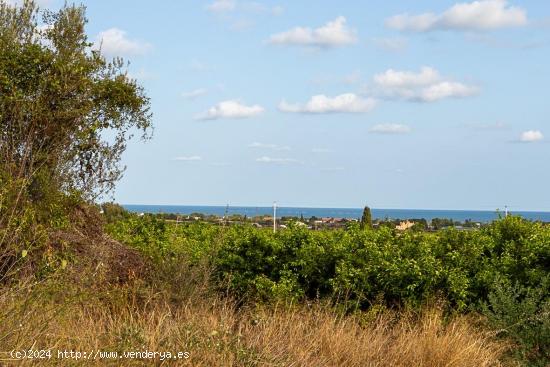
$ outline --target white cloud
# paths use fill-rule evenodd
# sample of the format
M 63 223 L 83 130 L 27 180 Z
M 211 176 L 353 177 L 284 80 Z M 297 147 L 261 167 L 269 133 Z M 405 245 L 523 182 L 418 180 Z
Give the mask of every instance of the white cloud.
M 529 131 L 524 131 L 520 136 L 519 140 L 522 142 L 528 143 L 540 141 L 544 139 L 544 137 L 541 131 L 537 130 L 527 130 Z
M 194 117 L 199 120 L 211 120 L 225 118 L 238 119 L 243 118 L 247 118 L 256 116 L 264 112 L 264 108 L 259 105 L 246 106 L 235 100 L 230 100 L 226 101 L 223 101 L 214 106 L 210 108 L 205 112 L 201 114 Z
M 219 13 L 227 12 L 235 10 L 236 6 L 236 2 L 233 0 L 217 0 L 207 6 L 206 9 L 212 12 Z
M 268 42 L 272 44 L 289 45 L 311 46 L 315 47 L 328 48 L 352 44 L 357 42 L 356 31 L 346 26 L 346 18 L 342 16 L 337 17 L 337 18 L 318 28 L 313 29 L 308 27 L 296 27 L 290 30 L 281 33 L 275 34 L 270 37 Z
M 458 3 L 440 14 L 428 13 L 417 15 L 402 14 L 391 17 L 386 20 L 386 24 L 388 27 L 402 31 L 425 32 L 437 30 L 447 30 L 480 31 L 511 27 L 519 27 L 527 24 L 527 15 L 525 10 L 519 7 L 509 5 L 507 0 L 480 0 L 467 3 Z
M 411 132 L 411 128 L 408 126 L 400 124 L 377 124 L 379 125 L 375 125 L 368 130 L 372 133 L 385 134 L 406 134 L 410 132 Z
M 202 159 L 202 157 L 195 155 L 193 156 L 185 156 L 175 157 L 174 160 L 179 161 L 189 161 L 187 162 L 194 161 L 201 161 Z
M 407 71 L 398 71 L 390 69 L 383 73 L 375 75 L 374 80 L 377 85 L 386 88 L 405 88 L 422 86 L 426 86 L 438 82 L 441 78 L 437 70 L 429 67 L 423 67 L 419 73 Z
M 289 151 L 292 149 L 288 146 L 282 146 L 275 144 L 269 144 L 257 142 L 255 142 L 250 144 L 247 146 L 251 148 L 270 149 L 278 151 Z
M 463 83 L 449 81 L 445 81 L 430 86 L 424 89 L 421 93 L 418 99 L 423 102 L 432 102 L 437 101 L 441 99 L 448 98 L 462 98 L 471 96 L 477 94 L 477 88 L 463 84 Z
M 265 156 L 262 157 L 258 158 L 257 157 L 256 162 L 272 164 L 297 164 L 302 162 L 292 158 L 276 158 Z
M 408 14 L 401 14 L 393 16 L 389 18 L 385 21 L 386 26 L 395 29 L 402 31 L 412 31 L 419 32 L 432 30 L 430 28 L 434 26 L 438 18 L 436 14 L 430 13 L 426 13 L 424 14 L 412 16 Z
M 204 95 L 208 93 L 208 90 L 204 88 L 199 88 L 194 90 L 182 93 L 182 97 L 186 99 L 192 100 Z
M 127 36 L 127 32 L 117 28 L 112 28 L 99 33 L 93 46 L 94 49 L 100 49 L 105 55 L 110 56 L 142 55 L 149 51 L 152 46 L 148 43 L 129 39 Z
M 374 76 L 374 81 L 379 93 L 387 97 L 394 98 L 401 98 L 414 101 L 423 102 L 434 102 L 446 98 L 460 98 L 474 95 L 478 92 L 478 88 L 448 79 L 441 76 L 438 71 L 430 67 L 422 67 L 419 73 L 408 71 L 398 71 L 390 69 L 383 73 Z
M 322 113 L 364 113 L 373 109 L 376 104 L 376 100 L 372 98 L 362 98 L 352 93 L 348 93 L 332 97 L 328 97 L 324 95 L 318 95 L 312 96 L 310 100 L 305 104 L 290 104 L 283 100 L 279 105 L 279 109 L 284 112 L 321 114 Z

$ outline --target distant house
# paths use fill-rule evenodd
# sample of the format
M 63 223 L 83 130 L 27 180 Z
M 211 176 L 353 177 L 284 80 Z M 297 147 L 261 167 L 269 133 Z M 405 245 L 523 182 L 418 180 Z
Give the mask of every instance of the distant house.
M 396 229 L 400 231 L 404 231 L 408 229 L 409 229 L 414 226 L 414 222 L 412 222 L 408 220 L 404 221 L 403 221 L 398 225 L 396 225 Z
M 333 224 L 346 222 L 346 220 L 345 218 L 341 218 L 325 217 L 321 219 L 322 223 L 327 224 Z

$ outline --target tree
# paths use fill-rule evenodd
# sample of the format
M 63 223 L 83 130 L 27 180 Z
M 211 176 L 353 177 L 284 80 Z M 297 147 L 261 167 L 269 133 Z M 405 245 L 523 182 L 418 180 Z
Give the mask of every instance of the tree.
M 372 217 L 370 208 L 367 206 L 365 206 L 363 212 L 360 224 L 361 228 L 372 228 Z
M 48 190 L 62 193 L 75 192 L 89 200 L 111 191 L 125 169 L 119 165 L 128 140 L 138 131 L 144 139 L 150 137 L 151 117 L 149 101 L 140 85 L 128 77 L 124 61 L 120 57 L 109 61 L 89 42 L 85 33 L 85 9 L 81 6 L 67 5 L 57 12 L 39 11 L 33 1 L 26 0 L 21 6 L 11 6 L 0 0 L 0 173 L 25 182 L 25 190 L 32 201 L 39 202 Z

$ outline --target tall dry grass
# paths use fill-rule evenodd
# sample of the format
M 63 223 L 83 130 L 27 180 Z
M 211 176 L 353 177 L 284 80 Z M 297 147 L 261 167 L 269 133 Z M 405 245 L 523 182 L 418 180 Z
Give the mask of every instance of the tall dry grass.
M 229 366 L 465 366 L 498 366 L 507 346 L 493 339 L 490 334 L 475 327 L 468 317 L 459 316 L 446 321 L 437 306 L 428 308 L 419 314 L 404 312 L 398 313 L 386 311 L 342 317 L 323 305 L 302 306 L 236 308 L 232 302 L 214 297 L 192 297 L 177 305 L 169 304 L 164 296 L 152 293 L 138 294 L 131 290 L 111 290 L 108 294 L 84 295 L 63 293 L 63 298 L 59 298 L 49 290 L 44 294 L 36 294 L 30 289 L 27 297 L 12 297 L 7 293 L 0 293 L 0 351 L 34 348 L 50 348 L 55 352 L 51 360 L 2 361 L 1 365 L 46 365 L 50 366 L 95 364 L 100 365 L 152 365 Z M 55 354 L 56 350 L 95 351 L 187 351 L 191 356 L 185 360 L 168 360 L 106 359 L 93 361 L 59 360 Z

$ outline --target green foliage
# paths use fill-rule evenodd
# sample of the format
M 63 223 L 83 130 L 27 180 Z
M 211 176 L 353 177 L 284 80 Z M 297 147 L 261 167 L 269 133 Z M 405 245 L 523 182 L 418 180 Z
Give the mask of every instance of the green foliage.
M 372 228 L 372 218 L 371 209 L 367 206 L 365 206 L 362 215 L 362 217 L 360 222 L 361 228 Z
M 452 219 L 440 218 L 433 218 L 431 221 L 431 226 L 435 229 L 437 230 L 440 229 L 447 227 L 452 227 L 456 224 L 455 223 Z
M 220 226 L 200 222 L 179 224 L 163 221 L 152 215 L 139 216 L 132 214 L 127 218 L 109 225 L 109 230 L 116 238 L 138 248 L 160 262 L 177 261 L 183 256 L 195 264 L 206 261 L 214 267 L 214 276 L 220 289 L 236 297 L 267 301 L 278 299 L 291 300 L 328 299 L 347 309 L 367 309 L 374 304 L 390 306 L 418 306 L 434 298 L 443 297 L 453 310 L 461 312 L 476 310 L 485 313 L 493 324 L 514 338 L 521 347 L 521 357 L 527 361 L 548 360 L 548 355 L 541 352 L 548 349 L 548 311 L 550 288 L 550 227 L 511 216 L 499 220 L 478 230 L 461 231 L 451 227 L 437 232 L 409 231 L 403 232 L 384 226 L 376 230 L 362 230 L 358 224 L 349 224 L 345 230 L 314 231 L 291 224 L 287 229 L 276 232 L 247 225 Z
M 389 305 L 402 302 L 419 303 L 435 295 L 442 294 L 457 309 L 473 308 L 480 300 L 486 300 L 497 279 L 503 278 L 531 287 L 539 286 L 540 280 L 550 272 L 550 228 L 511 216 L 497 221 L 483 229 L 474 231 L 460 231 L 453 228 L 433 233 L 418 231 L 401 232 L 385 227 L 372 231 L 363 231 L 356 225 L 349 225 L 345 230 L 313 231 L 294 225 L 277 233 L 247 225 L 223 227 L 199 222 L 180 224 L 170 223 L 151 215 L 138 216 L 126 213 L 124 219 L 110 224 L 107 229 L 116 238 L 160 259 L 183 253 L 198 261 L 206 256 L 216 266 L 220 278 L 230 279 L 235 291 L 240 294 L 253 294 L 257 280 L 265 286 L 267 279 L 274 284 L 283 282 L 297 286 L 296 296 L 313 297 L 344 296 L 361 304 L 367 304 L 381 295 Z
M 137 216 L 133 216 L 124 221 L 117 222 L 116 225 L 107 225 L 107 228 L 115 239 L 125 243 L 131 243 L 132 246 L 138 249 L 152 259 L 161 262 L 172 256 L 173 248 L 170 244 L 166 222 L 151 215 L 146 215 L 141 218 Z
M 120 58 L 108 62 L 98 50 L 92 50 L 85 32 L 86 17 L 83 6 L 66 5 L 56 12 L 46 11 L 40 13 L 33 0 L 25 0 L 18 6 L 0 0 L 0 281 L 15 274 L 25 264 L 33 264 L 36 276 L 67 263 L 53 255 L 49 241 L 50 233 L 69 227 L 71 213 L 82 201 L 110 191 L 124 170 L 119 164 L 121 155 L 133 133 L 140 132 L 144 138 L 148 137 L 151 125 L 148 99 L 136 81 L 128 78 L 124 62 Z M 23 250 L 28 256 L 19 257 Z
M 40 202 L 34 204 L 29 193 L 23 189 L 26 185 L 24 178 L 14 179 L 0 168 L 0 282 L 7 282 L 17 279 L 17 275 L 24 269 L 33 265 L 39 276 L 45 266 L 57 270 L 57 260 L 53 259 L 51 254 L 46 253 L 50 232 L 60 230 L 69 227 L 69 211 L 79 202 L 78 197 L 62 194 L 58 192 L 48 192 Z
M 210 257 L 218 241 L 220 228 L 215 226 L 199 222 L 185 223 L 176 224 L 167 222 L 159 215 L 153 215 L 147 214 L 142 216 L 124 211 L 124 214 L 118 217 L 123 219 L 107 222 L 106 231 L 115 239 L 138 249 L 157 263 L 165 263 L 176 259 L 181 255 L 197 263 Z M 111 215 L 106 210 L 105 215 Z M 106 206 L 113 209 L 117 207 Z
M 114 203 L 102 203 L 101 205 L 101 209 L 104 218 L 107 223 L 113 223 L 118 222 L 130 217 L 130 213 L 122 206 L 118 204 Z
M 0 1 L 0 161 L 3 170 L 15 178 L 25 178 L 29 197 L 34 202 L 42 202 L 47 196 L 61 191 L 67 193 L 76 190 L 89 197 L 110 190 L 123 171 L 118 164 L 127 142 L 135 128 L 146 136 L 150 126 L 149 100 L 144 94 L 143 89 L 127 77 L 122 59 L 106 61 L 99 51 L 92 51 L 84 29 L 86 22 L 84 7 L 66 6 L 57 12 L 42 12 L 43 24 L 39 27 L 37 19 L 40 14 L 32 1 L 25 1 L 19 8 Z
M 512 284 L 509 280 L 504 278 L 497 281 L 488 297 L 488 301 L 483 303 L 482 309 L 492 326 L 501 334 L 514 340 L 518 346 L 514 351 L 515 356 L 528 365 L 544 367 L 550 360 L 550 275 L 545 275 L 536 287 L 527 287 L 518 283 Z

